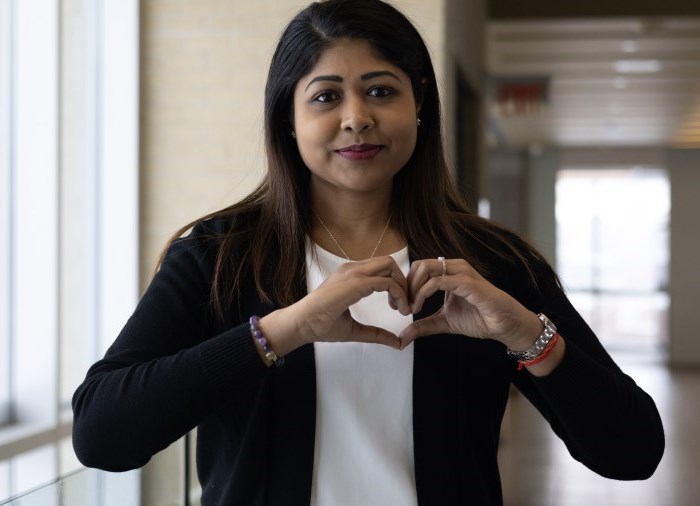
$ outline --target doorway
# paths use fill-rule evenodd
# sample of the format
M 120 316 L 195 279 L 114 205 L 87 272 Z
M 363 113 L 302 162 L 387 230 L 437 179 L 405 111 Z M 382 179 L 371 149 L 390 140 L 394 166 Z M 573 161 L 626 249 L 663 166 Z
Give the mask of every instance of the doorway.
M 633 167 L 596 167 L 559 170 L 556 182 L 557 270 L 573 304 L 596 333 L 604 346 L 610 351 L 659 356 L 667 348 L 669 296 L 667 290 L 669 274 L 670 186 L 667 172 L 661 168 Z

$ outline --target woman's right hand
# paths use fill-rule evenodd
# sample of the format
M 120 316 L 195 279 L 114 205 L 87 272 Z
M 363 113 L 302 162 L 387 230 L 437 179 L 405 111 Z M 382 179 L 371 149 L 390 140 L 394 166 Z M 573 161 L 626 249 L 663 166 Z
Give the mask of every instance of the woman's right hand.
M 404 315 L 412 314 L 408 299 L 406 278 L 392 257 L 387 256 L 343 264 L 316 289 L 296 303 L 271 313 L 260 320 L 261 331 L 277 354 L 284 355 L 305 344 L 312 342 L 361 342 L 382 344 L 398 349 L 402 344 L 396 335 L 378 327 L 364 325 L 354 320 L 350 314 L 349 307 L 364 298 L 375 292 L 388 292 L 388 306 Z

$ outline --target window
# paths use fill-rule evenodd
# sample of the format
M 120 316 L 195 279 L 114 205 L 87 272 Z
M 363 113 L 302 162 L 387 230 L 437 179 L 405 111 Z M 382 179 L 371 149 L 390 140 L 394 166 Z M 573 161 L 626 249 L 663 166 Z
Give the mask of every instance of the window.
M 656 168 L 630 167 L 611 167 L 603 169 L 581 169 L 563 170 L 558 173 L 556 187 L 557 248 L 558 270 L 572 301 L 608 349 L 632 352 L 641 352 L 665 347 L 668 339 L 667 316 L 669 301 L 667 290 L 669 262 L 670 187 L 666 171 Z
M 133 308 L 137 300 L 138 108 L 138 0 L 0 0 L 0 421 L 0 501 L 79 467 L 67 439 L 71 430 L 70 398 L 91 363 L 101 356 Z
M 10 17 L 8 1 L 0 2 L 0 427 L 10 422 L 10 379 L 12 375 L 10 368 L 10 345 L 9 338 L 11 326 L 9 315 L 10 302 L 9 297 L 11 283 L 9 262 L 10 256 L 10 188 L 11 182 L 8 168 L 11 155 L 8 143 L 10 134 L 9 121 L 11 115 L 10 80 L 9 65 L 10 44 L 12 37 L 10 30 Z M 0 468 L 0 480 L 2 480 L 2 468 Z
M 11 175 L 8 169 L 12 155 L 10 148 L 10 120 L 12 116 L 12 91 L 10 73 L 12 66 L 11 52 L 12 33 L 10 5 L 6 0 L 0 3 L 0 427 L 9 423 L 11 418 L 10 399 L 10 382 L 12 375 L 10 359 L 11 352 L 9 338 L 11 331 L 10 308 L 11 273 L 10 256 L 11 233 L 10 222 L 10 211 L 12 206 Z

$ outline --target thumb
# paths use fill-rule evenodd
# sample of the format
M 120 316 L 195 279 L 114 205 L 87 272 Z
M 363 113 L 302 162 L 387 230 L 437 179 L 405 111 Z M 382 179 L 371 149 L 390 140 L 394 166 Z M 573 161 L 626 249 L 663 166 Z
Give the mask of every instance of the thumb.
M 445 318 L 439 313 L 437 314 L 415 321 L 409 325 L 400 333 L 399 338 L 401 341 L 401 349 L 403 349 L 416 339 L 423 336 L 441 333 L 449 333 L 451 330 Z

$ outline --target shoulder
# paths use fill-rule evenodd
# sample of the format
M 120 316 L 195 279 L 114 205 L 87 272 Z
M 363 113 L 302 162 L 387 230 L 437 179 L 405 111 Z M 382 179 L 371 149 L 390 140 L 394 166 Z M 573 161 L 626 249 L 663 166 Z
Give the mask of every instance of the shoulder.
M 466 248 L 472 251 L 483 270 L 482 274 L 496 285 L 517 293 L 522 298 L 529 298 L 536 295 L 560 290 L 560 284 L 554 269 L 540 252 L 529 241 L 513 231 L 491 220 L 475 216 L 462 217 L 461 226 L 468 231 Z
M 176 237 L 168 243 L 162 260 L 163 264 L 174 261 L 188 259 L 199 264 L 213 264 L 221 248 L 226 245 L 229 252 L 232 247 L 236 250 L 246 247 L 250 233 L 255 225 L 257 217 L 254 213 L 241 213 L 222 211 L 203 218 L 192 223 Z
M 491 220 L 474 215 L 459 215 L 457 219 L 460 227 L 464 232 L 464 247 L 477 257 L 479 261 L 492 265 L 496 264 L 502 267 L 502 264 L 519 264 L 518 260 L 522 261 L 524 257 L 532 256 L 535 251 L 522 237 L 513 231 Z
M 243 236 L 249 233 L 255 227 L 258 217 L 258 213 L 248 212 L 237 212 L 226 210 L 209 215 L 190 224 L 185 230 L 181 230 L 182 234 L 171 242 L 174 244 L 179 243 L 199 243 L 209 245 L 217 245 L 234 236 Z
M 258 217 L 258 213 L 247 212 L 247 213 L 224 210 L 205 217 L 192 223 L 190 232 L 179 239 L 199 241 L 223 240 L 231 234 L 245 232 L 255 225 Z

